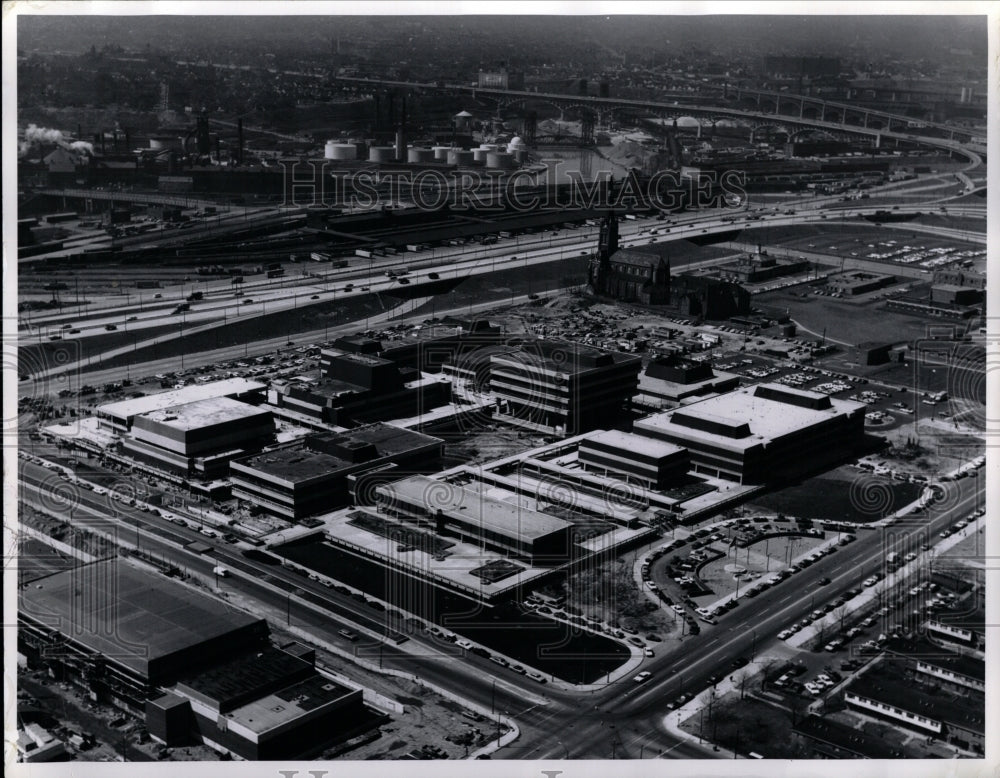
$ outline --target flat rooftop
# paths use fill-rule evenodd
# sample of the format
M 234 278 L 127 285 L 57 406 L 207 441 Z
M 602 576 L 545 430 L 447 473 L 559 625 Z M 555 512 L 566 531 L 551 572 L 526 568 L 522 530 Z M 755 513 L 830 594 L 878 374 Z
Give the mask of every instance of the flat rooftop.
M 265 390 L 265 384 L 238 377 L 199 385 L 194 385 L 137 398 L 101 405 L 98 409 L 99 414 L 121 418 L 130 418 L 141 414 L 215 397 L 226 397 Z
M 941 692 L 933 693 L 921 685 L 896 677 L 880 677 L 878 669 L 867 673 L 850 684 L 845 691 L 941 722 L 959 726 L 983 734 L 985 730 L 985 710 L 969 698 Z
M 358 463 L 326 452 L 308 448 L 304 445 L 270 451 L 239 460 L 238 464 L 272 475 L 290 483 L 296 483 L 327 475 L 333 475 L 339 471 L 362 464 L 370 464 L 382 459 L 391 457 L 441 442 L 438 438 L 386 424 L 372 424 L 342 433 L 334 433 L 315 435 L 316 445 L 374 445 L 376 453 L 375 458 Z
M 178 686 L 188 688 L 219 704 L 221 710 L 227 709 L 261 690 L 268 691 L 279 685 L 296 681 L 312 669 L 310 663 L 274 647 L 270 646 L 262 650 L 239 655 L 180 681 Z
M 207 596 L 181 584 L 151 574 L 117 559 L 113 559 L 80 566 L 36 581 L 19 593 L 19 610 L 98 653 L 141 674 L 148 674 L 150 662 L 264 620 L 237 611 L 226 603 Z
M 259 735 L 267 732 L 319 708 L 343 699 L 355 691 L 322 676 L 314 675 L 269 694 L 230 711 L 225 716 Z
M 403 552 L 399 552 L 399 543 L 391 537 L 369 531 L 356 523 L 351 523 L 353 515 L 362 514 L 380 522 L 388 520 L 384 515 L 362 508 L 346 508 L 323 517 L 328 544 L 361 552 L 367 557 L 373 557 L 384 563 L 388 563 L 432 584 L 475 598 L 493 598 L 550 573 L 550 568 L 527 567 L 523 560 L 517 563 L 525 568 L 516 575 L 501 580 L 491 581 L 472 575 L 473 571 L 489 563 L 504 559 L 504 555 L 484 549 L 477 545 L 449 538 L 449 553 L 443 557 L 436 557 L 428 551 L 415 546 Z
M 656 458 L 663 458 L 676 455 L 687 450 L 681 446 L 648 437 L 616 430 L 605 430 L 588 434 L 579 444 L 584 448 L 589 441 L 621 450 L 625 456 L 632 452 Z
M 272 412 L 267 408 L 254 406 L 226 397 L 213 397 L 143 414 L 143 417 L 175 429 L 186 431 L 233 421 L 250 419 L 255 417 L 270 416 Z
M 542 339 L 521 343 L 516 350 L 508 354 L 498 354 L 493 357 L 494 361 L 513 364 L 518 367 L 534 367 L 564 373 L 574 373 L 631 362 L 641 363 L 641 357 L 614 351 L 606 351 L 574 342 L 555 340 Z
M 460 520 L 466 524 L 477 524 L 484 528 L 525 541 L 530 541 L 572 527 L 571 523 L 545 514 L 523 508 L 515 503 L 499 499 L 472 485 L 464 486 L 437 480 L 424 476 L 414 476 L 396 482 L 378 487 L 378 491 L 426 509 L 431 517 L 438 508 L 446 515 Z
M 833 399 L 823 394 L 793 389 L 777 384 L 761 384 L 742 388 L 692 403 L 681 408 L 652 415 L 634 423 L 634 429 L 641 434 L 645 431 L 658 432 L 701 439 L 731 448 L 747 448 L 767 443 L 839 415 L 862 411 L 866 406 L 860 403 Z

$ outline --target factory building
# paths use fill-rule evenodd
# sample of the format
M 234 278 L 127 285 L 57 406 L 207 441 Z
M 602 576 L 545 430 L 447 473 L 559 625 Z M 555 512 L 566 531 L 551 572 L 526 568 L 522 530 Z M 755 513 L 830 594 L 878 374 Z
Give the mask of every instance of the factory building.
M 740 389 L 637 421 L 633 430 L 638 434 L 673 443 L 689 449 L 694 471 L 744 484 L 766 483 L 788 479 L 828 466 L 847 457 L 863 442 L 865 404 L 834 399 L 826 395 L 769 383 Z
M 122 450 L 131 456 L 167 470 L 198 477 L 211 478 L 225 475 L 229 460 L 260 449 L 273 441 L 275 426 L 272 411 L 225 397 L 214 397 L 137 415 L 133 419 L 131 433 L 122 439 Z
M 342 433 L 311 435 L 300 445 L 270 451 L 232 462 L 230 468 L 234 496 L 248 501 L 269 512 L 292 521 L 347 505 L 354 496 L 360 474 L 370 474 L 382 480 L 401 478 L 414 473 L 433 471 L 439 463 L 444 444 L 440 439 L 384 424 L 374 424 Z
M 453 537 L 464 543 L 526 560 L 533 565 L 565 562 L 571 555 L 571 523 L 557 517 L 524 508 L 517 502 L 503 500 L 490 496 L 481 485 L 462 485 L 440 481 L 424 476 L 415 476 L 376 488 L 376 505 L 380 513 L 428 528 L 440 536 Z
M 607 477 L 619 477 L 628 482 L 637 482 L 649 489 L 658 490 L 666 488 L 683 477 L 690 467 L 690 457 L 686 449 L 664 441 L 616 430 L 605 430 L 589 434 L 580 441 L 577 456 L 578 461 L 586 470 L 602 474 Z
M 232 378 L 204 384 L 187 386 L 183 388 L 106 404 L 98 407 L 96 411 L 99 426 L 114 432 L 124 433 L 129 431 L 136 416 L 153 411 L 169 409 L 176 406 L 210 398 L 225 397 L 252 403 L 262 401 L 266 386 L 261 383 L 243 378 Z
M 524 343 L 516 352 L 495 354 L 490 359 L 490 390 L 496 399 L 499 418 L 513 424 L 551 430 L 559 429 L 569 435 L 604 426 L 623 415 L 630 398 L 635 394 L 642 362 L 640 357 L 616 352 L 605 352 L 575 343 L 543 340 Z

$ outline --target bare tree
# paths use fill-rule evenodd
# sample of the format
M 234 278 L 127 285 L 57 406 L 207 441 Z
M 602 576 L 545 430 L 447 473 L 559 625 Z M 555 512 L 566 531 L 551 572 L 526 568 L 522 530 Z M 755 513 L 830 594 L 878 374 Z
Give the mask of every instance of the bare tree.
M 740 699 L 743 700 L 745 696 L 745 690 L 753 674 L 745 670 L 741 670 L 736 677 L 736 683 L 740 692 Z

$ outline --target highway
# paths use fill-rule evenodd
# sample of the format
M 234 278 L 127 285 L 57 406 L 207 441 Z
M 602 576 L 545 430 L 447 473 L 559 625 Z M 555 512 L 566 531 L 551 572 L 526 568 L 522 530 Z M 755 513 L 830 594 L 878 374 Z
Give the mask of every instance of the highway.
M 401 257 L 384 257 L 370 262 L 367 272 L 362 268 L 338 270 L 303 269 L 301 276 L 261 281 L 235 289 L 232 284 L 212 282 L 201 285 L 202 300 L 187 301 L 184 290 L 158 300 L 130 305 L 126 297 L 126 306 L 74 316 L 63 312 L 33 317 L 23 339 L 27 343 L 105 335 L 109 327 L 124 332 L 159 330 L 156 335 L 106 352 L 104 358 L 125 354 L 169 340 L 210 330 L 218 325 L 247 321 L 260 316 L 376 293 L 392 292 L 403 287 L 399 279 L 385 277 L 383 268 L 399 267 L 402 260 L 409 269 L 406 283 L 411 286 L 436 280 L 459 279 L 588 255 L 593 251 L 593 228 L 582 228 L 561 236 L 523 241 L 507 239 L 514 244 L 475 250 L 472 255 L 458 251 L 423 251 Z M 871 221 L 860 218 L 884 211 L 884 207 L 870 206 L 831 211 L 820 206 L 802 208 L 793 209 L 772 208 L 734 219 L 731 213 L 706 218 L 704 214 L 662 222 L 652 219 L 623 223 L 620 244 L 625 247 L 659 243 L 737 230 L 788 226 L 836 220 L 841 225 L 872 227 Z M 985 234 L 899 221 L 888 226 L 977 243 L 985 243 Z M 50 368 L 38 377 L 81 369 L 83 363 Z M 919 213 L 920 206 L 893 206 L 893 214 Z M 948 213 L 958 216 L 966 211 L 952 206 Z M 183 302 L 190 310 L 175 310 Z M 883 263 L 886 268 L 898 268 L 894 263 Z M 100 359 L 90 357 L 86 366 Z

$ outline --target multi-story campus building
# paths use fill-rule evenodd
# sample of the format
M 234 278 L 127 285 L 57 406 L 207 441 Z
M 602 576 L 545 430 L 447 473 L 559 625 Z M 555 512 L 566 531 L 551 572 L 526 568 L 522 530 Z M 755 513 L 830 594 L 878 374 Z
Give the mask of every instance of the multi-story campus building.
M 519 503 L 497 499 L 487 494 L 481 484 L 459 485 L 422 476 L 416 476 L 376 488 L 376 506 L 381 513 L 427 527 L 440 536 L 450 536 L 468 544 L 526 559 L 533 564 L 565 561 L 571 554 L 571 523 L 551 515 L 524 508 Z
M 833 399 L 824 394 L 794 389 L 772 383 L 743 388 L 637 421 L 633 430 L 638 434 L 673 443 L 689 450 L 694 471 L 747 484 L 769 482 L 820 469 L 849 455 L 862 442 L 864 431 L 864 404 Z
M 140 414 L 132 418 L 131 431 L 122 441 L 122 450 L 133 457 L 169 471 L 206 478 L 224 475 L 230 460 L 261 448 L 273 440 L 275 432 L 273 414 L 269 409 L 255 406 L 222 396 L 206 399 Z
M 641 357 L 614 352 L 607 352 L 569 342 L 539 340 L 526 343 L 516 352 L 495 354 L 490 359 L 490 388 L 498 403 L 499 417 L 511 423 L 553 430 L 558 428 L 566 434 L 574 434 L 606 425 L 622 417 L 629 400 L 636 392 L 641 364 Z
M 594 432 L 580 441 L 577 456 L 578 461 L 585 469 L 629 482 L 636 482 L 650 489 L 664 489 L 684 476 L 690 466 L 690 456 L 686 449 L 664 441 L 615 430 Z
M 380 423 L 353 429 L 346 433 L 332 433 L 308 436 L 302 444 L 269 451 L 230 463 L 233 496 L 249 501 L 269 512 L 290 520 L 294 520 L 341 507 L 349 503 L 352 498 L 363 503 L 367 488 L 357 489 L 363 473 L 376 482 L 399 479 L 409 474 L 432 471 L 440 461 L 443 445 L 441 439 Z

